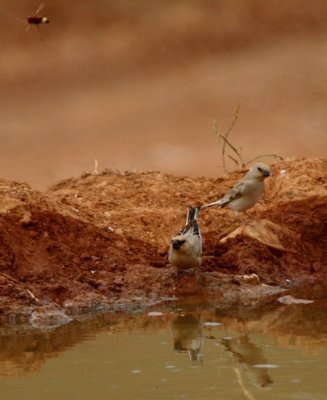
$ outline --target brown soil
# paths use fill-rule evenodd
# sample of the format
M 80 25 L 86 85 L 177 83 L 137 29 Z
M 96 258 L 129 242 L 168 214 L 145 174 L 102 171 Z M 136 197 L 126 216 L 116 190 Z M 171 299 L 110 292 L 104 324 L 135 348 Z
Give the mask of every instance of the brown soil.
M 97 175 L 87 174 L 60 182 L 44 193 L 34 190 L 27 184 L 1 180 L 0 188 L 0 310 L 3 317 L 11 317 L 13 321 L 32 317 L 35 321 L 42 311 L 73 314 L 111 307 L 140 306 L 167 298 L 191 295 L 216 296 L 229 303 L 239 301 L 241 294 L 247 292 L 244 302 L 250 302 L 263 295 L 274 295 L 273 287 L 264 284 L 283 286 L 315 281 L 327 282 L 327 158 L 287 160 L 272 166 L 273 176 L 267 181 L 265 198 L 244 216 L 242 222 L 236 221 L 233 213 L 227 209 L 209 209 L 202 212 L 199 220 L 204 242 L 203 262 L 201 268 L 177 281 L 174 268 L 168 265 L 166 253 L 171 236 L 182 227 L 187 207 L 218 198 L 245 172 L 236 171 L 218 179 L 181 177 L 155 172 L 144 173 L 104 171 Z M 255 286 L 243 283 L 242 275 L 253 273 L 258 275 L 260 284 Z M 250 234 L 254 225 L 260 234 Z M 230 289 L 231 296 L 226 300 L 226 289 Z

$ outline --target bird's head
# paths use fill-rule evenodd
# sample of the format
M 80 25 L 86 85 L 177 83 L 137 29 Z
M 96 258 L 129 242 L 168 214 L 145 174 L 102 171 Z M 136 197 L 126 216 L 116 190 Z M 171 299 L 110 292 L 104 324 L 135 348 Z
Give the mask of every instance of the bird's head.
M 183 239 L 175 239 L 177 238 L 173 239 L 171 243 L 174 250 L 178 250 L 182 247 L 185 242 L 185 240 Z
M 267 164 L 261 163 L 257 163 L 250 167 L 248 174 L 251 178 L 261 181 L 270 176 L 271 175 L 269 166 Z

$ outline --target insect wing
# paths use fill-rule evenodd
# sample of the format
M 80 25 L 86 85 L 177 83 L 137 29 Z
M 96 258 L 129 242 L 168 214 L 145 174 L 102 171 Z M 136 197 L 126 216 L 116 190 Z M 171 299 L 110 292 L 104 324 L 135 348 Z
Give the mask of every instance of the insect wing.
M 35 14 L 36 17 L 44 7 L 44 3 L 41 3 L 38 8 Z

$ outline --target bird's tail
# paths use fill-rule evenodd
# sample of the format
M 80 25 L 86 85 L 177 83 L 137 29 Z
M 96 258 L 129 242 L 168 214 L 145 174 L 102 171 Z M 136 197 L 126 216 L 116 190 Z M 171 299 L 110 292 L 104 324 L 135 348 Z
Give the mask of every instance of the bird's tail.
M 197 221 L 197 217 L 199 213 L 200 209 L 200 207 L 190 207 L 188 210 L 185 226 L 182 232 L 184 234 L 188 232 L 192 232 L 192 234 L 196 235 L 200 235 L 199 227 L 198 226 Z
M 201 206 L 201 210 L 202 208 L 206 208 L 214 206 L 219 206 L 223 207 L 225 205 L 230 201 L 224 198 L 221 199 L 211 203 L 206 204 Z
M 188 225 L 191 221 L 196 220 L 200 210 L 200 207 L 189 207 L 187 214 L 186 221 L 185 225 Z

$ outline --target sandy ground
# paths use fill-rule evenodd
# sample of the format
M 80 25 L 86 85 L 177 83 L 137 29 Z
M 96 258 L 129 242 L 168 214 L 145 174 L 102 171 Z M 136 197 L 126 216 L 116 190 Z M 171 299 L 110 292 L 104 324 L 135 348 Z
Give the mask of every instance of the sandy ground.
M 234 214 L 227 209 L 210 209 L 202 211 L 199 221 L 204 240 L 203 263 L 196 271 L 177 280 L 175 269 L 167 263 L 167 249 L 171 237 L 182 227 L 187 207 L 220 197 L 245 171 L 237 171 L 220 178 L 195 178 L 169 175 L 159 172 L 119 172 L 108 170 L 62 181 L 42 193 L 25 184 L 1 180 L 0 186 L 1 232 L 0 274 L 1 314 L 17 322 L 21 319 L 35 321 L 41 314 L 58 313 L 64 316 L 118 307 L 137 307 L 170 298 L 194 295 L 212 296 L 229 305 L 237 303 L 252 304 L 261 299 L 273 301 L 282 289 L 319 282 L 326 283 L 327 247 L 326 241 L 327 160 L 323 158 L 285 160 L 272 166 L 272 177 L 267 181 L 265 198 L 248 212 L 248 216 L 236 222 Z M 258 280 L 254 286 L 245 282 L 243 276 L 256 273 Z

